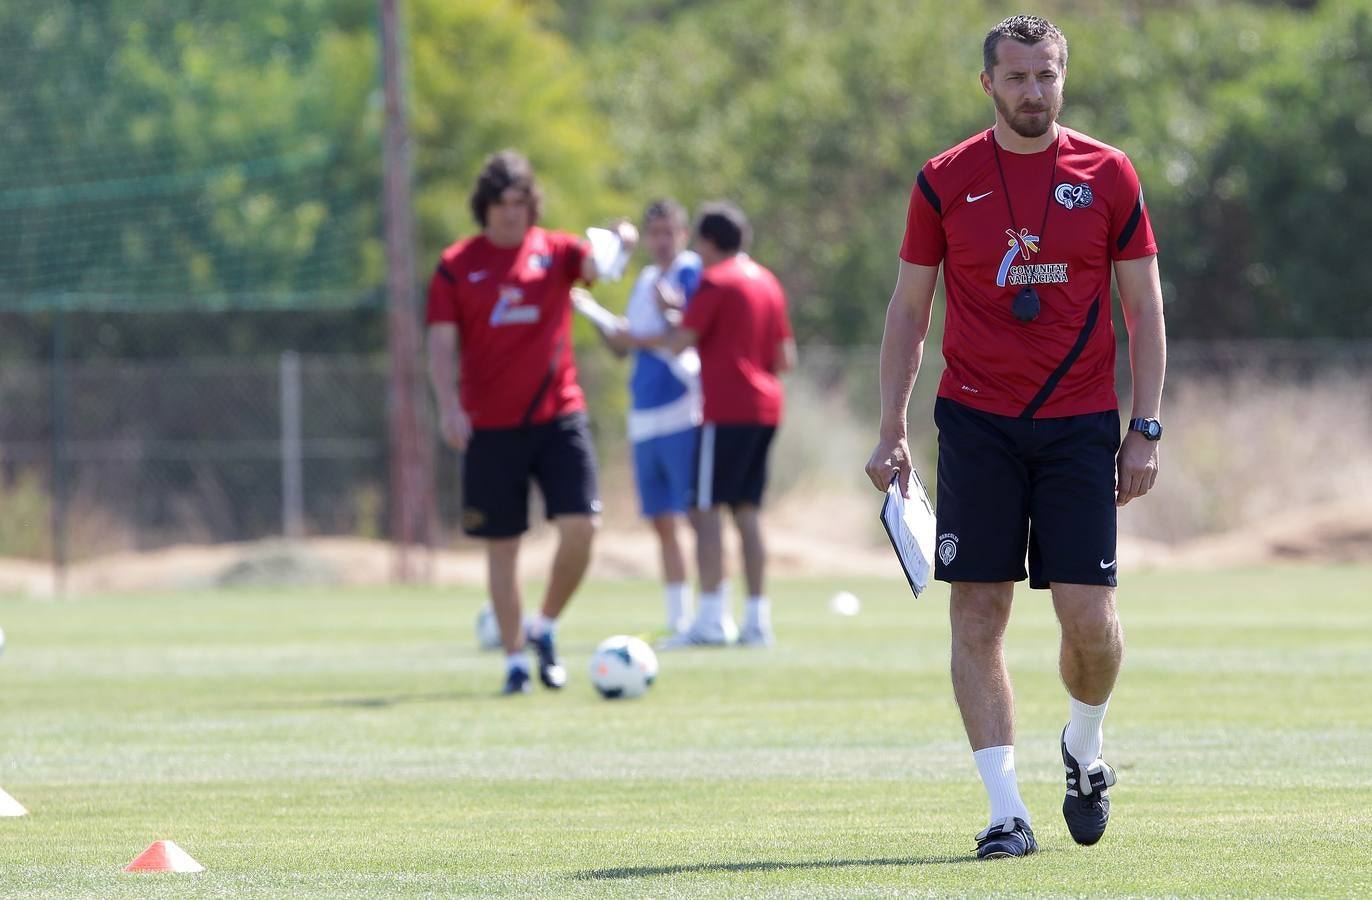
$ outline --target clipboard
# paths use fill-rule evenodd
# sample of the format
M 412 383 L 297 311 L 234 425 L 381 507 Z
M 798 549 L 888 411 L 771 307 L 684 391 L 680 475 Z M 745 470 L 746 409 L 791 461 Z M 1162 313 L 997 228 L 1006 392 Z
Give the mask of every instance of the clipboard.
M 911 471 L 911 497 L 907 500 L 900 492 L 897 473 L 888 486 L 879 516 L 913 593 L 917 598 L 927 586 L 932 574 L 936 531 L 936 516 L 921 479 L 912 466 Z

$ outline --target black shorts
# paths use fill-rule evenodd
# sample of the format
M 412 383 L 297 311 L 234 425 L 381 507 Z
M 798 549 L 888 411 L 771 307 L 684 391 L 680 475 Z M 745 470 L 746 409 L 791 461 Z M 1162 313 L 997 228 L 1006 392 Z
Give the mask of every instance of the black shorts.
M 700 510 L 717 505 L 761 505 L 767 479 L 767 457 L 777 427 L 757 424 L 729 425 L 706 423 L 699 430 L 696 460 L 696 473 L 693 505 Z
M 528 529 L 529 481 L 536 481 L 544 499 L 546 516 L 551 519 L 561 515 L 595 514 L 600 512 L 594 451 L 585 412 L 577 412 L 546 423 L 505 429 L 476 429 L 463 459 L 463 505 L 462 526 L 465 533 L 474 537 L 497 538 L 518 536 Z
M 1116 455 L 1120 445 L 1119 416 L 1116 410 L 1060 418 L 1025 419 L 985 413 L 941 397 L 934 406 L 939 438 L 935 579 L 951 582 L 995 582 L 1024 580 L 1027 547 L 1029 586 L 1042 590 L 1052 582 L 1116 586 Z

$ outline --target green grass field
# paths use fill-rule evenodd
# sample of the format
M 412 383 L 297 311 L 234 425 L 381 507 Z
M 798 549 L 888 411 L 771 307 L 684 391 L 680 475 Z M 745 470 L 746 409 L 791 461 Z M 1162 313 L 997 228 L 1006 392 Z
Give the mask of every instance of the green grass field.
M 1022 593 L 1009 642 L 1020 715 L 1018 769 L 1043 852 L 1032 859 L 976 863 L 970 852 L 986 808 L 946 678 L 946 593 L 940 586 L 916 602 L 898 579 L 778 581 L 773 587 L 779 646 L 662 654 L 659 684 L 641 701 L 602 702 L 588 685 L 584 666 L 596 641 L 615 632 L 650 632 L 660 620 L 659 590 L 650 583 L 593 583 L 583 590 L 561 631 L 573 683 L 563 693 L 499 698 L 500 657 L 475 651 L 472 624 L 481 595 L 476 590 L 285 590 L 94 598 L 61 603 L 0 599 L 7 646 L 0 660 L 0 785 L 32 810 L 29 817 L 0 819 L 0 897 L 323 896 L 647 896 L 1216 895 L 1372 895 L 1372 566 L 1128 577 L 1120 596 L 1129 650 L 1107 723 L 1106 756 L 1121 771 L 1109 833 L 1097 848 L 1075 847 L 1058 814 L 1063 790 L 1057 743 L 1067 704 L 1055 673 L 1056 632 L 1046 594 Z M 131 875 L 120 869 L 153 839 L 172 838 L 208 868 L 200 875 Z M 826 599 L 839 588 L 859 594 L 864 611 L 852 619 L 831 614 Z

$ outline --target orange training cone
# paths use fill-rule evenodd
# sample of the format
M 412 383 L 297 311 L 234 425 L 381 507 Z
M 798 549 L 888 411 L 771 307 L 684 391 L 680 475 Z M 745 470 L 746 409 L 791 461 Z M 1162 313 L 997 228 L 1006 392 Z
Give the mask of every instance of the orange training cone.
M 123 869 L 127 872 L 165 872 L 192 873 L 205 871 L 204 867 L 188 854 L 174 842 L 169 840 L 159 840 L 152 844 Z
M 0 788 L 0 817 L 13 817 L 24 816 L 28 814 L 28 810 L 13 797 Z

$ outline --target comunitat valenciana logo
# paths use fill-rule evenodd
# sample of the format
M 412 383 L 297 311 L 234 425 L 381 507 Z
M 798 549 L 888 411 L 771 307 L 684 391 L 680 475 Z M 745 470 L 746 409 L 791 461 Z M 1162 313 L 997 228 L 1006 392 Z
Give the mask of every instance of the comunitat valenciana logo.
M 524 294 L 518 286 L 501 285 L 499 298 L 490 315 L 489 324 L 493 326 L 531 324 L 538 322 L 540 318 L 540 307 L 532 304 L 523 304 Z
M 1040 236 L 1031 234 L 1025 227 L 1017 231 L 1007 228 L 1004 233 L 1008 236 L 1007 248 L 997 272 L 996 281 L 997 286 L 1061 283 L 1069 282 L 1068 267 L 1066 263 L 1031 263 L 1033 257 L 1039 253 Z M 1017 257 L 1027 264 L 1014 265 Z

